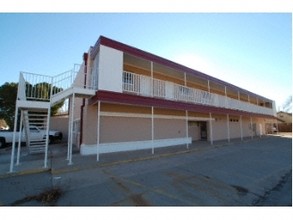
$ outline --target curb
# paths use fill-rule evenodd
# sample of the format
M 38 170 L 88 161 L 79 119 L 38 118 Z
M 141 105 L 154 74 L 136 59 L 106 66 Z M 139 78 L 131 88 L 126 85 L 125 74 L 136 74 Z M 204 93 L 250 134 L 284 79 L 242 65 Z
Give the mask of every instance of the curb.
M 55 175 L 56 174 L 60 174 L 68 172 L 76 172 L 81 171 L 87 169 L 92 169 L 100 167 L 100 168 L 105 167 L 109 167 L 118 165 L 123 164 L 131 163 L 136 162 L 149 160 L 153 160 L 163 158 L 171 157 L 175 155 L 178 155 L 190 153 L 200 151 L 203 149 L 199 148 L 194 148 L 196 149 L 191 149 L 174 152 L 168 153 L 159 154 L 155 154 L 151 156 L 141 157 L 140 159 L 139 157 L 130 159 L 117 161 L 112 162 L 96 163 L 98 164 L 87 165 L 71 168 L 70 167 L 61 169 L 51 169 L 51 173 Z M 210 147 L 206 147 L 205 149 L 209 148 L 213 149 L 217 147 L 213 146 L 208 146 Z M 220 144 L 222 145 L 217 145 L 222 147 L 228 145 L 226 144 Z
M 2 179 L 12 177 L 18 176 L 29 175 L 33 174 L 42 173 L 50 171 L 51 168 L 36 168 L 38 169 L 34 169 L 19 171 L 15 171 L 11 173 L 7 172 L 6 174 L 0 174 L 0 179 Z

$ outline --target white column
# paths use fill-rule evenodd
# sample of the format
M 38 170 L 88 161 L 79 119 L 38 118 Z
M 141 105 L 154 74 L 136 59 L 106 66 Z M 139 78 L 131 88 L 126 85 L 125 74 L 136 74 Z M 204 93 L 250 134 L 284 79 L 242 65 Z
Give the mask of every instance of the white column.
M 230 141 L 230 127 L 229 118 L 229 114 L 227 114 L 227 139 L 229 143 Z
M 210 81 L 208 79 L 208 91 L 210 94 Z
M 71 107 L 70 120 L 69 118 L 70 122 L 70 132 L 69 130 L 70 134 L 69 147 L 69 158 L 68 165 L 72 165 L 73 164 L 72 161 L 72 153 L 73 137 L 73 124 L 74 116 L 75 100 L 75 93 L 73 93 L 72 98 Z
M 253 139 L 253 128 L 252 117 L 250 117 L 250 121 L 251 131 L 251 139 Z
M 152 154 L 154 154 L 154 108 L 152 105 L 151 114 L 151 131 L 152 145 Z
M 238 90 L 238 106 L 237 107 L 240 111 L 242 108 L 240 95 L 240 93 Z
M 185 111 L 186 115 L 186 138 L 187 140 L 189 135 L 188 128 L 188 111 L 187 110 Z M 187 142 L 186 146 L 188 150 L 189 147 L 189 144 Z
M 17 124 L 18 109 L 17 102 L 16 104 L 15 112 L 14 123 L 14 130 L 13 134 L 12 147 L 11 156 L 10 167 L 10 171 L 8 172 L 13 172 L 14 165 L 14 161 L 15 147 L 16 132 Z
M 210 144 L 213 145 L 213 133 L 212 118 L 212 114 L 211 111 L 209 114 L 210 124 L 209 128 L 210 126 Z
M 70 118 L 70 114 L 68 117 L 68 134 L 67 149 L 67 156 L 66 160 L 69 160 L 70 156 L 70 144 L 71 136 L 72 134 L 70 133 L 71 127 Z M 70 112 L 72 107 L 72 101 L 69 97 L 68 109 L 69 108 L 68 112 Z
M 153 63 L 151 60 L 151 97 L 155 96 L 154 95 L 154 87 L 153 72 Z
M 259 135 L 261 139 L 263 132 L 262 125 L 263 124 L 259 123 Z
M 151 77 L 153 80 L 153 62 L 151 60 Z
M 47 116 L 47 121 L 46 138 L 45 153 L 44 164 L 44 168 L 47 168 L 48 167 L 47 162 L 48 158 L 48 154 L 49 138 L 49 131 L 50 125 L 51 109 L 51 102 L 53 91 L 53 86 L 51 86 L 50 91 L 50 106 L 48 107 Z M 51 85 L 53 85 L 53 76 L 51 79 Z
M 225 87 L 225 107 L 228 108 L 228 103 L 227 90 L 226 85 Z
M 48 167 L 47 163 L 48 157 L 48 151 L 49 139 L 49 135 L 50 119 L 51 109 L 50 107 L 48 108 L 47 121 L 46 137 L 45 151 L 44 162 L 44 168 L 47 168 Z
M 241 141 L 243 141 L 243 133 L 242 120 L 242 115 L 240 115 L 240 133 Z
M 16 165 L 19 165 L 20 155 L 21 142 L 22 132 L 23 128 L 22 130 L 23 124 L 23 111 L 21 111 L 20 125 L 19 130 L 18 144 L 17 155 L 17 160 Z
M 276 129 L 277 129 L 276 133 L 279 134 L 279 133 L 278 120 L 276 118 Z
M 99 161 L 99 152 L 100 136 L 100 101 L 98 101 L 97 116 L 97 161 Z

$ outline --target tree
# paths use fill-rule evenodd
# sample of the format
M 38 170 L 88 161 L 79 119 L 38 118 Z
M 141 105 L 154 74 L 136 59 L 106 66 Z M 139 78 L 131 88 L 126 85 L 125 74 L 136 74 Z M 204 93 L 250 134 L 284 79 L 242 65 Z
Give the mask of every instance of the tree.
M 26 86 L 31 88 L 30 89 L 34 90 L 37 94 L 41 94 L 40 95 L 43 100 L 47 100 L 50 99 L 51 88 L 51 84 L 45 82 L 39 83 L 33 86 L 29 85 Z M 51 107 L 51 116 L 57 114 L 59 109 L 63 106 L 64 102 L 64 100 L 60 102 L 55 104 L 55 105 Z M 57 93 L 63 90 L 64 89 L 53 86 L 53 88 L 52 88 L 54 93 Z
M 0 119 L 4 119 L 9 127 L 13 130 L 14 125 L 14 121 L 15 107 L 17 95 L 18 84 L 16 83 L 9 83 L 7 82 L 1 86 L 0 89 Z M 42 98 L 46 99 L 50 99 L 50 94 L 51 84 L 43 82 L 44 83 L 39 83 L 33 86 L 29 84 L 27 84 L 27 88 L 33 89 L 43 96 Z M 51 115 L 55 115 L 58 111 L 63 105 L 65 101 L 62 101 L 51 107 Z M 57 87 L 53 87 L 54 92 L 55 91 L 61 91 L 62 89 Z
M 13 128 L 14 118 L 15 109 L 15 105 L 17 94 L 17 90 L 18 84 L 16 83 L 9 83 L 7 82 L 1 86 L 0 89 L 0 118 L 5 120 L 7 124 L 10 128 Z
M 292 112 L 292 95 L 290 95 L 284 103 L 282 107 L 284 112 Z

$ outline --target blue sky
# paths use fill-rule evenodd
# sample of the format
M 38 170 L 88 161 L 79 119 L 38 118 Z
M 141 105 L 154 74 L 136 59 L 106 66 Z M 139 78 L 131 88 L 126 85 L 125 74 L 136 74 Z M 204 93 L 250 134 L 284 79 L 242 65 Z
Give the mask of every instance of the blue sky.
M 94 13 L 78 14 L 74 13 L 60 14 L 53 13 L 41 14 L 0 13 L 0 86 L 6 82 L 18 82 L 19 71 L 24 71 L 50 75 L 54 75 L 72 68 L 74 63 L 81 63 L 83 54 L 94 44 L 100 35 L 108 37 L 191 67 L 276 101 L 277 106 L 281 105 L 292 92 L 292 13 L 168 13 Z

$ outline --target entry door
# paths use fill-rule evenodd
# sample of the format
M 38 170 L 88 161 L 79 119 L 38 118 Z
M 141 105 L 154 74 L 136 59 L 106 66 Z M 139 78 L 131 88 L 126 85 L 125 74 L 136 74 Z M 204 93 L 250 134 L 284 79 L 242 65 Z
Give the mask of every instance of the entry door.
M 207 140 L 207 122 L 200 122 L 200 132 L 201 140 Z

